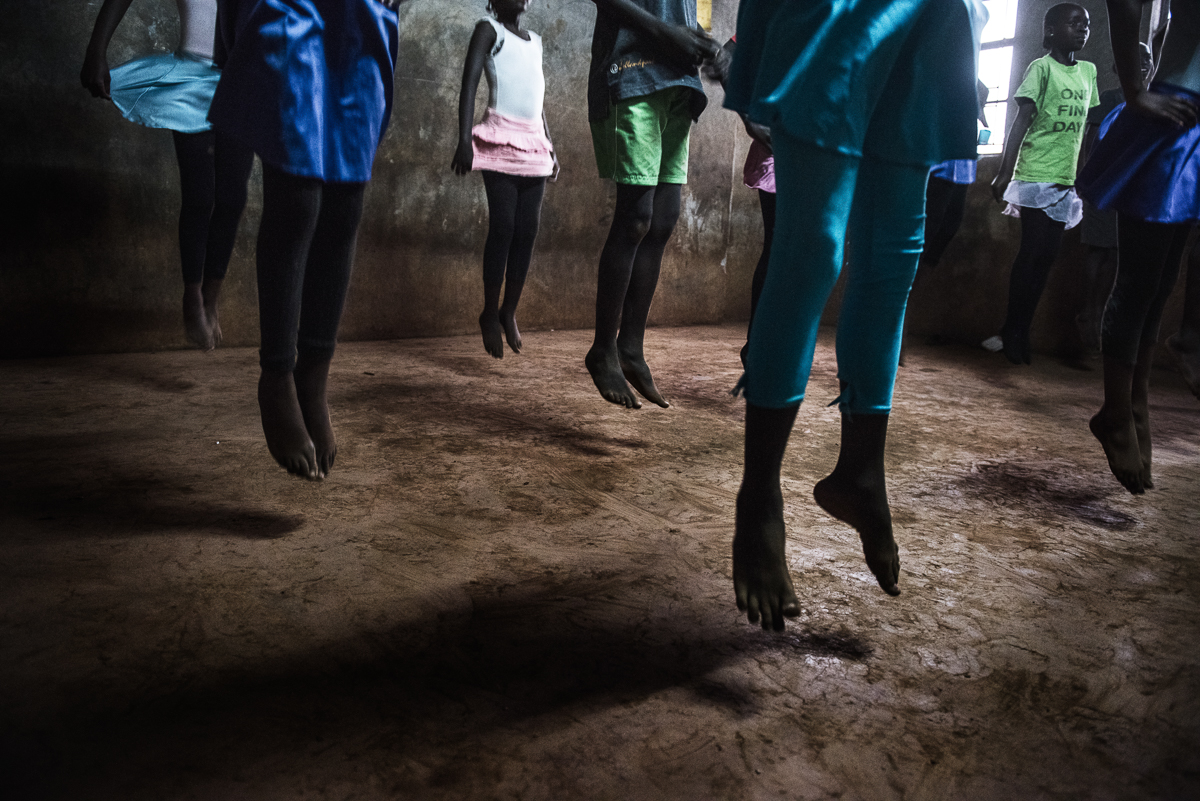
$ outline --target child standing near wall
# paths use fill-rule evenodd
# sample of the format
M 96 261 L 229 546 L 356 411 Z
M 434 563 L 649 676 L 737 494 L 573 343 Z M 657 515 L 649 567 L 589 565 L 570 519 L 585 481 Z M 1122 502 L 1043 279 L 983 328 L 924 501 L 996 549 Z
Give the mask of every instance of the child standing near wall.
M 110 41 L 133 0 L 105 0 L 97 18 L 79 78 L 93 96 L 112 101 L 127 119 L 149 127 L 171 129 L 179 168 L 182 199 L 178 235 L 184 284 L 183 313 L 187 339 L 206 351 L 220 344 L 219 299 L 246 198 L 246 185 L 253 163 L 253 152 L 214 132 L 206 117 L 221 72 L 213 60 L 217 12 L 217 0 L 176 0 L 182 29 L 178 51 L 135 59 L 110 71 L 106 55 Z
M 479 319 L 485 350 L 495 358 L 503 358 L 503 337 L 515 354 L 521 352 L 522 342 L 515 315 L 529 267 L 538 228 L 546 179 L 557 165 L 543 111 L 544 83 L 541 40 L 537 33 L 519 28 L 520 15 L 526 11 L 530 0 L 490 0 L 488 7 L 496 16 L 478 22 L 468 48 L 459 100 L 459 141 L 451 167 L 460 176 L 474 169 L 482 172 L 489 205 L 489 229 L 484 251 L 483 274 L 485 305 Z M 488 107 L 482 122 L 472 128 L 476 91 L 482 71 L 486 76 L 489 89 Z M 505 297 L 500 304 L 501 286 Z
M 1030 64 L 1015 95 L 1019 110 L 1006 139 L 1000 169 L 991 187 L 996 200 L 1009 202 L 1004 213 L 1020 217 L 1022 236 L 1019 251 L 1011 271 L 1007 315 L 999 336 L 984 341 L 985 349 L 1001 350 L 1013 364 L 1031 363 L 1029 337 L 1033 317 L 1058 251 L 1063 231 L 1079 223 L 1083 207 L 1073 187 L 1088 109 L 1099 103 L 1094 64 L 1075 60 L 1075 52 L 1087 45 L 1090 23 L 1088 12 L 1077 4 L 1065 3 L 1053 6 L 1045 13 L 1043 46 L 1051 52 Z
M 290 472 L 315 481 L 326 477 L 338 452 L 327 405 L 327 380 L 349 282 L 364 192 L 376 151 L 392 109 L 394 63 L 398 46 L 397 0 L 258 0 L 245 12 L 247 0 L 223 0 L 222 14 L 241 21 L 209 114 L 217 130 L 257 152 L 263 163 L 263 208 L 256 253 L 261 339 L 258 396 L 263 429 L 271 455 Z
M 644 357 L 645 326 L 658 279 L 663 253 L 680 213 L 681 185 L 686 181 L 690 127 L 707 104 L 697 67 L 716 56 L 719 46 L 696 25 L 696 0 L 594 0 L 597 6 L 588 89 L 589 118 L 599 176 L 617 182 L 617 195 L 612 224 L 600 257 L 597 292 L 595 338 L 584 362 L 602 398 L 628 408 L 641 408 L 633 390 L 663 408 L 670 406 L 656 387 Z

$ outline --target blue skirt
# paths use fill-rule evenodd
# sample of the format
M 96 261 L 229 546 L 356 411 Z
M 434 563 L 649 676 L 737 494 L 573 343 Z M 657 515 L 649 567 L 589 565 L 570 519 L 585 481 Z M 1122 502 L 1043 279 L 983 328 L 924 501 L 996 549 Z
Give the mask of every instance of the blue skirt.
M 1123 103 L 1106 118 L 1100 139 L 1078 177 L 1076 184 L 1079 194 L 1100 209 L 1108 209 L 1149 222 L 1171 224 L 1200 222 L 1200 124 L 1184 129 L 1164 121 L 1153 120 L 1131 112 L 1125 113 Z M 1200 105 L 1200 94 L 1178 87 L 1160 83 L 1153 86 L 1152 91 L 1176 95 Z
M 184 133 L 198 133 L 211 129 L 207 116 L 221 73 L 211 60 L 185 53 L 177 54 L 160 54 L 133 60 L 111 70 L 110 92 L 114 103 L 125 118 L 147 127 L 168 129 Z
M 264 162 L 293 175 L 331 182 L 367 182 L 376 152 L 392 110 L 394 62 L 398 46 L 397 15 L 377 0 L 257 0 L 229 55 L 208 116 L 216 128 L 252 148 Z
M 742 0 L 738 17 L 737 44 L 724 105 L 766 126 L 781 126 L 798 139 L 854 156 L 868 155 L 896 163 L 925 166 L 951 159 L 975 159 L 977 149 L 976 34 L 982 23 L 975 13 L 979 5 L 969 0 Z

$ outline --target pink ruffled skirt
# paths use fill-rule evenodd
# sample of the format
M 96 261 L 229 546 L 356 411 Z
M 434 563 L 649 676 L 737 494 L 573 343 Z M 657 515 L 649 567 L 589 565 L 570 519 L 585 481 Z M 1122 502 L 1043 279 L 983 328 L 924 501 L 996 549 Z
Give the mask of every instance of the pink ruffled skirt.
M 753 140 L 744 167 L 743 176 L 744 184 L 749 188 L 776 194 L 776 188 L 773 152 L 757 140 Z
M 552 145 L 546 136 L 541 120 L 529 120 L 505 116 L 489 108 L 481 122 L 472 128 L 473 152 L 473 170 L 488 170 L 516 176 L 535 177 L 550 176 L 553 171 Z

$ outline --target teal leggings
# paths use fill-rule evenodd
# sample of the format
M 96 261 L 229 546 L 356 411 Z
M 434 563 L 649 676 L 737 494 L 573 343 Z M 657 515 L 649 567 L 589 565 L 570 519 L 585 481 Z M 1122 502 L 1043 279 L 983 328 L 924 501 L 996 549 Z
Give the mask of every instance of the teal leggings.
M 907 300 L 923 246 L 927 168 L 888 163 L 875 158 L 851 156 L 803 142 L 778 129 L 772 131 L 777 187 L 776 228 L 765 285 L 751 326 L 744 386 L 748 403 L 767 408 L 785 408 L 802 402 L 811 368 L 821 315 L 842 267 L 845 240 L 851 249 L 848 276 L 838 324 L 836 346 L 839 378 L 845 385 L 839 400 L 843 413 L 886 413 L 890 411 Z

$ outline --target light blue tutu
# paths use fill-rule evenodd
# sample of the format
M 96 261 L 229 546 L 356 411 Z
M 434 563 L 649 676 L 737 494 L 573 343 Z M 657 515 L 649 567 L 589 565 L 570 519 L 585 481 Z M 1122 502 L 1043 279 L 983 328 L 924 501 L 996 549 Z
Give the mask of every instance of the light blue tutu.
M 126 119 L 148 127 L 169 129 L 183 133 L 197 133 L 212 129 L 207 116 L 221 72 L 212 61 L 196 55 L 171 53 L 154 55 L 127 62 L 111 70 L 110 92 L 114 103 Z

